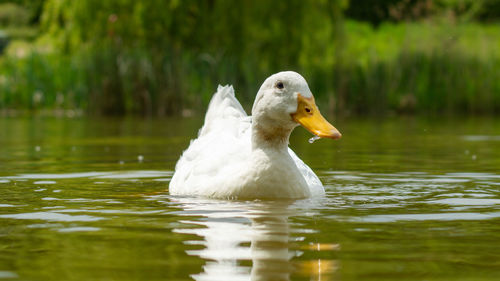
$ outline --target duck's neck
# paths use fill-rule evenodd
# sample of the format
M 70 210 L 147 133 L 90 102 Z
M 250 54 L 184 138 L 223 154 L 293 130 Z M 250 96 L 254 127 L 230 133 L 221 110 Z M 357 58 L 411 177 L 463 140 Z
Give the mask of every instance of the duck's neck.
M 261 149 L 271 149 L 284 152 L 288 150 L 289 138 L 291 133 L 294 127 L 287 127 L 268 125 L 267 126 L 257 120 L 254 119 L 252 123 L 252 150 Z

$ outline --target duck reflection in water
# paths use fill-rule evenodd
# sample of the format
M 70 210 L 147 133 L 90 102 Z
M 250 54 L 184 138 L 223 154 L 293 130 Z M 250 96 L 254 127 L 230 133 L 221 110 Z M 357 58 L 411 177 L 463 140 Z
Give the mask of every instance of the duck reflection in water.
M 197 281 L 214 280 L 274 280 L 290 280 L 291 273 L 310 276 L 311 280 L 330 280 L 332 269 L 336 267 L 333 261 L 320 260 L 297 262 L 292 262 L 292 258 L 301 255 L 300 249 L 290 249 L 291 241 L 289 217 L 299 215 L 300 210 L 293 206 L 293 202 L 274 202 L 258 201 L 250 202 L 224 201 L 205 199 L 175 198 L 183 209 L 180 215 L 200 218 L 180 221 L 188 227 L 174 229 L 176 233 L 193 234 L 204 239 L 185 241 L 186 244 L 195 245 L 204 245 L 203 249 L 186 251 L 188 255 L 198 256 L 207 261 L 206 262 L 201 273 L 190 276 Z M 293 240 L 299 241 L 305 238 L 294 236 Z M 309 244 L 304 250 L 312 250 Z

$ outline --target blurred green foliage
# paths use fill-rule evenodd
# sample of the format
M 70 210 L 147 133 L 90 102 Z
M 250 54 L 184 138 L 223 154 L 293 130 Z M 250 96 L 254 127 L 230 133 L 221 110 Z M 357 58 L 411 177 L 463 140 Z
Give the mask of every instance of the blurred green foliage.
M 262 81 L 270 74 L 283 70 L 294 70 L 303 74 L 324 109 L 333 112 L 364 114 L 395 112 L 410 112 L 435 113 L 450 112 L 493 113 L 500 109 L 500 26 L 479 21 L 497 19 L 496 10 L 486 10 L 500 2 L 496 0 L 403 0 L 369 1 L 326 0 L 306 1 L 293 0 L 285 2 L 259 0 L 251 1 L 209 0 L 204 1 L 156 0 L 141 1 L 127 0 L 102 1 L 38 0 L 30 3 L 17 1 L 19 7 L 25 7 L 24 26 L 39 26 L 40 32 L 35 42 L 16 41 L 11 43 L 5 55 L 0 58 L 0 108 L 36 109 L 43 108 L 82 109 L 91 114 L 128 114 L 161 115 L 178 114 L 192 109 L 201 113 L 219 83 L 235 85 L 238 97 L 245 105 L 250 105 Z M 0 25 L 2 12 L 0 3 Z
M 473 113 L 492 114 L 500 110 L 500 44 L 500 26 L 491 24 L 410 23 L 384 24 L 375 29 L 369 25 L 351 21 L 346 21 L 345 28 L 344 46 L 341 63 L 337 66 L 339 75 L 335 75 L 338 99 L 342 104 L 342 109 L 356 113 L 386 113 L 390 111 L 432 113 L 430 114 L 451 113 Z
M 29 12 L 23 7 L 19 5 L 12 3 L 0 3 L 0 26 L 22 25 L 26 25 L 29 21 Z
M 39 40 L 39 46 L 50 46 L 60 58 L 68 56 L 71 61 L 76 63 L 84 74 L 75 76 L 85 78 L 88 110 L 100 114 L 121 114 L 125 112 L 135 112 L 161 115 L 178 113 L 184 108 L 202 108 L 208 101 L 218 82 L 236 84 L 245 102 L 249 103 L 265 77 L 270 74 L 285 69 L 292 69 L 315 72 L 327 78 L 332 76 L 335 53 L 336 22 L 340 17 L 343 1 L 327 1 L 307 2 L 296 0 L 284 4 L 265 0 L 253 1 L 136 1 L 132 0 L 110 1 L 74 1 L 46 0 L 41 21 L 43 34 Z M 63 93 L 70 89 L 57 89 Z M 329 83 L 328 87 L 333 90 L 333 84 Z
M 43 11 L 43 6 L 46 0 L 0 0 L 0 14 L 2 15 L 1 24 L 0 26 L 4 27 L 10 25 L 34 25 L 38 24 L 41 15 Z
M 346 16 L 352 19 L 369 22 L 374 25 L 378 25 L 384 22 L 401 22 L 401 21 L 442 18 L 447 18 L 456 21 L 462 22 L 472 20 L 484 21 L 493 20 L 498 20 L 500 17 L 500 1 L 496 0 L 367 0 L 363 1 L 353 1 L 345 12 Z

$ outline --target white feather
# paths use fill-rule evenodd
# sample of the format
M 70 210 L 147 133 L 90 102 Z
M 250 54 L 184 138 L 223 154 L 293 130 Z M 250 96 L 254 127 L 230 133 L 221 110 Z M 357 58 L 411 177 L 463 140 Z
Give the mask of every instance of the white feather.
M 183 153 L 175 167 L 175 173 L 170 183 L 169 190 L 172 195 L 189 195 L 219 198 L 299 198 L 324 194 L 324 189 L 319 179 L 309 167 L 289 148 L 285 155 L 279 152 L 269 151 L 263 152 L 252 152 L 252 130 L 251 117 L 247 115 L 241 105 L 235 97 L 233 86 L 219 86 L 210 103 L 207 111 L 204 124 L 199 133 L 198 138 L 192 140 L 188 148 Z M 299 184 L 304 181 L 308 185 L 305 189 Z

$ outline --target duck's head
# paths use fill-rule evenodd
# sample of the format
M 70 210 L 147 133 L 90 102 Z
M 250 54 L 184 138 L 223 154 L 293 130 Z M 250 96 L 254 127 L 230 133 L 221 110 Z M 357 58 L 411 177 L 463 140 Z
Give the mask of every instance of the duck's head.
M 306 81 L 300 74 L 292 71 L 286 71 L 274 74 L 265 80 L 260 89 L 256 97 L 252 110 L 254 122 L 258 122 L 260 126 L 269 130 L 286 129 L 292 130 L 296 125 L 301 125 L 313 134 L 322 138 L 340 139 L 341 133 L 323 117 L 315 103 L 315 101 Z

